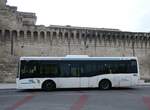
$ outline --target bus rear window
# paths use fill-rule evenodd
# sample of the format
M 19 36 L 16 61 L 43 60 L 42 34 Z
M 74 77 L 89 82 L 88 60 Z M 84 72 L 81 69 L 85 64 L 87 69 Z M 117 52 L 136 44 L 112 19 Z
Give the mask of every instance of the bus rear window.
M 135 60 L 131 60 L 130 63 L 130 73 L 137 73 L 138 72 L 137 67 L 137 61 Z

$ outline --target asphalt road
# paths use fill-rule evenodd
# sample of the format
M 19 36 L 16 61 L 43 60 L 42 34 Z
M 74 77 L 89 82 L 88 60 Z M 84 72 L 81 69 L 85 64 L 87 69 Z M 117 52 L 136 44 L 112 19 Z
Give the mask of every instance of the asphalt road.
M 63 89 L 57 90 L 50 92 L 46 92 L 39 90 L 24 90 L 24 91 L 12 89 L 6 90 L 0 90 L 0 110 L 150 110 L 150 86 L 141 86 L 143 87 L 137 86 L 139 87 L 131 88 L 116 88 L 106 91 L 95 89 Z

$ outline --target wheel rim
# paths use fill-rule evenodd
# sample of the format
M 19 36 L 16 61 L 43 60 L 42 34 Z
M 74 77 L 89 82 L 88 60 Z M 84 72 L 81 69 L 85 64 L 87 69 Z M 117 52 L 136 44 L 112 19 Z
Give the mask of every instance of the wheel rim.
M 44 86 L 43 87 L 44 90 L 49 91 L 54 89 L 54 84 L 51 82 L 45 82 Z
M 110 83 L 107 81 L 102 81 L 100 84 L 100 88 L 104 90 L 106 90 L 110 88 Z

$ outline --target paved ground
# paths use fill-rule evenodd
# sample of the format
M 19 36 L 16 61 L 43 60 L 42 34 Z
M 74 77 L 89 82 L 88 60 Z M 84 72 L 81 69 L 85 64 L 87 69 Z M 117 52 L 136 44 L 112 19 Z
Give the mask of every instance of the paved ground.
M 0 83 L 0 89 L 16 89 L 16 83 Z M 148 83 L 144 83 L 144 80 L 140 80 L 138 84 L 138 86 L 150 86 L 150 82 Z
M 21 91 L 14 89 L 1 89 L 0 92 L 0 110 L 150 110 L 150 86 L 138 86 L 134 88 L 125 88 L 119 89 L 121 88 L 115 88 L 111 90 L 105 91 L 100 90 L 96 89 L 62 89 L 50 92 L 46 92 L 39 90 L 31 90 Z

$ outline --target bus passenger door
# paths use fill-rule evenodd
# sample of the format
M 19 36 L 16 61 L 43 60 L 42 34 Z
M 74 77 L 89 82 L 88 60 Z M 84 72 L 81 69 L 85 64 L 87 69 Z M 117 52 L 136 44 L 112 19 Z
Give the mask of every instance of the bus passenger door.
M 60 72 L 61 74 L 59 80 L 58 78 L 59 82 L 58 87 L 63 88 L 76 88 L 80 87 L 79 74 L 79 66 L 77 64 L 66 62 L 63 63 L 59 65 L 61 65 L 60 68 Z
M 97 79 L 96 75 L 97 75 L 96 67 L 96 63 L 86 62 L 87 63 L 83 62 L 85 63 L 81 65 L 81 69 L 80 80 L 80 87 L 95 87 L 97 86 L 96 82 L 97 84 Z

